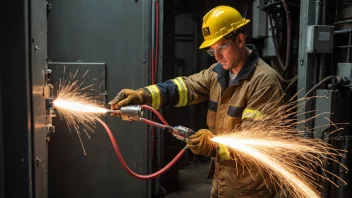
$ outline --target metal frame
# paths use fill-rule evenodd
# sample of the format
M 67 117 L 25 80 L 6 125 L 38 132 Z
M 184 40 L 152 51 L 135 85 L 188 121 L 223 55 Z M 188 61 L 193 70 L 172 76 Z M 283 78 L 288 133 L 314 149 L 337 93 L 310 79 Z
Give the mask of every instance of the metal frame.
M 316 92 L 316 96 L 321 96 L 318 98 L 316 98 L 316 105 L 315 107 L 316 111 L 316 115 L 322 114 L 328 112 L 336 112 L 337 104 L 337 92 L 332 90 L 318 89 Z M 329 120 L 336 120 L 334 115 L 332 114 L 326 114 L 315 119 L 314 128 L 315 128 L 314 133 L 314 137 L 320 139 L 321 139 L 327 142 L 329 141 L 330 124 Z M 323 126 L 325 127 L 320 127 Z
M 51 120 L 47 118 L 45 103 L 45 99 L 43 93 L 43 89 L 46 83 L 45 80 L 45 74 L 44 70 L 47 69 L 46 57 L 47 57 L 47 0 L 32 0 L 30 5 L 31 29 L 31 44 L 32 42 L 31 51 L 31 73 L 28 75 L 31 75 L 32 105 L 32 119 L 33 124 L 32 128 L 33 132 L 32 131 L 33 154 L 32 159 L 34 163 L 33 166 L 35 196 L 43 198 L 48 196 L 48 145 L 46 140 L 47 134 L 47 124 L 51 124 Z
M 298 96 L 299 99 L 304 98 L 309 89 L 313 87 L 314 83 L 314 68 L 316 60 L 313 56 L 307 53 L 307 49 L 306 45 L 307 41 L 307 31 L 308 26 L 316 24 L 315 23 L 316 2 L 311 0 L 307 1 L 301 1 L 300 18 L 300 30 L 299 41 L 298 64 L 298 81 L 297 86 L 298 86 L 297 90 L 299 91 Z M 314 105 L 312 101 L 308 101 L 303 107 L 302 112 L 308 112 L 313 109 Z M 305 127 L 312 128 L 314 122 L 311 121 L 297 125 L 299 129 L 303 129 Z M 314 114 L 302 114 L 298 115 L 298 120 L 305 120 Z M 311 135 L 307 133 L 306 136 L 308 137 Z

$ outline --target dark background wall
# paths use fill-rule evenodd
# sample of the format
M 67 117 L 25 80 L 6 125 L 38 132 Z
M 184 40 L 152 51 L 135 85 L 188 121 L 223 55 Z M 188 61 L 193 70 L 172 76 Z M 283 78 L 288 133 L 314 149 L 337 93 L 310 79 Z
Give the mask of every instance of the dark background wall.
M 3 56 L 4 63 L 1 67 L 0 78 L 1 102 L 1 123 L 0 136 L 2 136 L 2 145 L 0 148 L 1 155 L 0 160 L 2 170 L 0 175 L 1 181 L 1 191 L 0 196 L 9 197 L 26 197 L 33 196 L 34 191 L 33 186 L 34 176 L 32 170 L 33 161 L 32 156 L 32 140 L 31 136 L 33 129 L 32 129 L 31 86 L 30 68 L 31 64 L 30 60 L 31 54 L 30 31 L 29 24 L 30 20 L 29 1 L 12 1 L 6 4 L 7 9 L 12 10 L 18 10 L 11 15 L 12 22 L 7 24 L 4 43 L 7 49 Z M 17 186 L 17 189 L 12 187 Z

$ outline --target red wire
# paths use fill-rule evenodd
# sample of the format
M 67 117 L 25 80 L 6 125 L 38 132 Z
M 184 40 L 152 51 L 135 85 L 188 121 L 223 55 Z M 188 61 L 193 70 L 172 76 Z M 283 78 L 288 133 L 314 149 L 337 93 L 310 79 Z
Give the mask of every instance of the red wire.
M 147 124 L 153 126 L 162 128 L 166 128 L 167 126 L 153 121 L 146 119 L 143 118 L 142 121 Z
M 152 82 L 151 83 L 152 85 L 155 84 L 154 78 L 155 80 L 154 73 L 154 49 L 152 49 L 152 66 L 151 71 L 152 75 L 151 73 L 151 78 Z
M 154 39 L 156 40 L 155 47 L 155 60 L 154 71 L 155 69 L 154 73 L 155 77 L 157 76 L 158 60 L 158 53 L 159 37 L 159 1 L 155 1 L 155 31 L 156 38 Z M 154 80 L 155 82 L 155 79 Z
M 142 110 L 144 108 L 150 110 L 155 114 L 156 114 L 163 124 L 169 126 L 169 125 L 159 112 L 153 108 L 147 105 L 141 105 Z
M 174 165 L 182 156 L 185 153 L 186 147 L 180 151 L 172 161 L 171 161 L 164 167 L 158 171 L 154 173 L 147 175 L 141 175 L 134 172 L 130 169 L 124 160 L 113 135 L 106 123 L 99 119 L 98 120 L 103 126 L 107 132 L 113 145 L 115 151 L 120 162 L 125 170 L 134 177 L 140 179 L 151 179 L 160 175 L 164 173 Z

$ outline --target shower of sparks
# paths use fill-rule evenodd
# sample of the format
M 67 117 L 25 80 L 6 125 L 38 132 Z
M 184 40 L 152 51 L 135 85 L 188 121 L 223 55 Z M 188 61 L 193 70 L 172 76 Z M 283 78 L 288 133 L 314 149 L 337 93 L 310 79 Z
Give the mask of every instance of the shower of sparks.
M 303 137 L 303 131 L 313 132 L 311 129 L 298 130 L 296 127 L 298 123 L 302 123 L 302 121 L 298 122 L 295 114 L 292 110 L 298 108 L 306 102 L 304 102 L 298 105 L 298 102 L 303 100 L 308 101 L 309 97 L 295 102 L 290 101 L 284 105 L 278 105 L 268 104 L 263 108 L 263 112 L 267 112 L 267 116 L 259 120 L 249 120 L 235 130 L 213 137 L 212 141 L 225 145 L 229 148 L 236 158 L 236 162 L 251 172 L 253 168 L 258 170 L 261 175 L 268 174 L 270 178 L 270 182 L 274 184 L 277 192 L 280 188 L 284 192 L 286 191 L 294 197 L 311 197 L 309 198 L 321 197 L 318 189 L 323 187 L 318 184 L 321 179 L 327 181 L 337 186 L 329 177 L 334 177 L 346 184 L 342 179 L 330 172 L 324 169 L 324 161 L 334 161 L 347 171 L 347 167 L 343 166 L 338 160 L 338 157 L 344 157 L 346 151 L 335 149 L 329 144 L 320 139 L 308 138 Z M 331 132 L 330 134 L 342 129 L 331 123 L 332 126 L 336 127 L 336 130 Z M 325 113 L 304 120 L 307 121 Z M 317 170 L 321 171 L 320 175 Z
M 86 153 L 80 134 L 80 126 L 81 124 L 85 134 L 90 138 L 88 134 L 87 130 L 94 133 L 93 127 L 94 127 L 97 120 L 102 114 L 106 114 L 108 110 L 103 107 L 94 98 L 84 91 L 92 86 L 92 85 L 81 88 L 83 81 L 79 84 L 80 80 L 75 80 L 78 70 L 77 70 L 75 74 L 70 73 L 67 80 L 60 81 L 59 88 L 53 103 L 54 108 L 56 109 L 60 117 L 64 119 L 68 125 L 70 129 L 73 128 L 77 133 L 79 138 L 85 155 Z M 86 75 L 88 71 L 86 71 L 82 78 Z
M 344 157 L 345 151 L 335 149 L 327 143 L 321 140 L 302 137 L 303 132 L 312 132 L 313 129 L 307 129 L 297 130 L 296 126 L 303 123 L 311 120 L 318 116 L 322 116 L 324 113 L 315 116 L 303 121 L 298 121 L 297 115 L 294 110 L 305 104 L 310 98 L 305 98 L 294 102 L 290 101 L 285 105 L 275 105 L 276 101 L 265 105 L 261 111 L 266 112 L 267 116 L 259 120 L 249 120 L 244 124 L 234 130 L 219 135 L 212 138 L 213 141 L 228 146 L 236 157 L 236 163 L 249 170 L 257 169 L 261 175 L 269 174 L 271 181 L 264 181 L 275 184 L 276 190 L 283 189 L 284 193 L 286 189 L 293 197 L 320 197 L 318 189 L 320 187 L 319 183 L 322 179 L 330 182 L 337 186 L 329 177 L 335 177 L 345 183 L 344 181 L 332 173 L 324 169 L 324 161 L 334 161 L 347 170 L 347 168 L 338 162 L 338 157 Z M 60 87 L 54 102 L 54 106 L 62 118 L 64 118 L 70 127 L 74 128 L 79 136 L 79 125 L 82 124 L 85 132 L 89 138 L 87 130 L 94 132 L 92 127 L 102 114 L 106 114 L 108 110 L 104 108 L 91 97 L 81 91 L 89 87 L 82 88 L 78 81 L 64 83 L 60 81 Z M 337 129 L 331 133 L 342 129 L 331 123 Z M 302 114 L 309 114 L 315 111 L 300 113 Z M 306 102 L 298 104 L 301 100 Z M 84 150 L 83 144 L 80 138 L 83 150 Z M 322 171 L 319 174 L 317 170 Z

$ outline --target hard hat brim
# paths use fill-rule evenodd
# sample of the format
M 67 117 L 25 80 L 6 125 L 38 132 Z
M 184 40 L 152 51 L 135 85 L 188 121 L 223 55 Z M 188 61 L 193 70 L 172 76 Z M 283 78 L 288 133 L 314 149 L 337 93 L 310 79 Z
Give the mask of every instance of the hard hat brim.
M 204 41 L 199 48 L 200 49 L 206 48 L 209 47 L 218 41 L 225 36 L 220 36 L 222 37 L 218 37 L 214 39 L 210 40 Z

